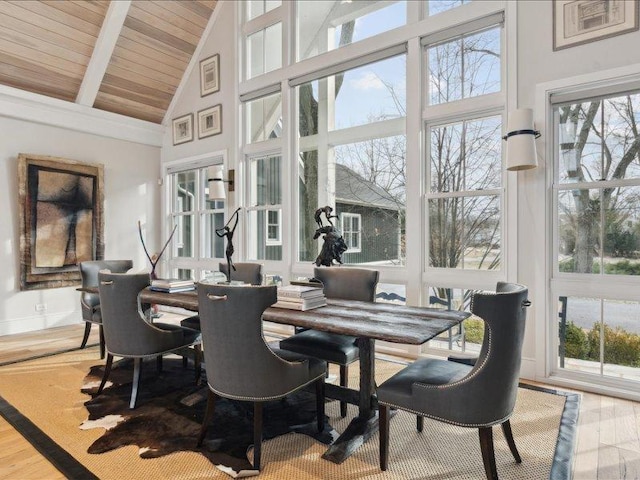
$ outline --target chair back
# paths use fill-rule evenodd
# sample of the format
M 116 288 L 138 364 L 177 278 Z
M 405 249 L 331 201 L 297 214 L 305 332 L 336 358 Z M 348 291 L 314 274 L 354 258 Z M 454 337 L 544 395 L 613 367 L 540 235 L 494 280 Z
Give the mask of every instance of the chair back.
M 83 261 L 78 264 L 81 275 L 82 283 L 82 287 L 98 287 L 98 273 L 102 270 L 108 270 L 113 273 L 124 273 L 131 269 L 133 265 L 132 260 L 97 260 L 95 261 Z M 90 320 L 92 319 L 93 310 L 100 302 L 100 298 L 98 294 L 82 292 L 81 299 L 81 303 L 83 318 Z
M 262 331 L 262 314 L 265 309 L 277 301 L 277 286 L 244 286 L 199 284 L 198 289 L 199 310 L 204 356 L 209 387 L 217 394 L 224 397 L 250 401 L 257 401 L 279 398 L 309 381 L 309 361 L 289 362 L 276 355 L 266 343 Z
M 174 332 L 162 330 L 147 322 L 139 308 L 138 301 L 138 293 L 151 284 L 149 273 L 134 274 L 98 273 L 101 311 L 105 343 L 108 352 L 114 355 L 129 357 L 140 357 L 169 351 L 176 347 L 176 335 L 183 336 L 181 331 Z
M 474 400 L 467 403 L 466 415 L 477 423 L 487 423 L 509 417 L 515 405 L 521 362 L 521 355 L 525 329 L 526 311 L 528 304 L 528 289 L 524 286 L 512 283 L 498 282 L 496 292 L 476 292 L 472 295 L 471 312 L 485 320 L 485 334 L 479 357 L 467 378 L 469 382 L 468 398 Z
M 314 277 L 322 282 L 324 289 L 324 293 L 327 298 L 373 302 L 375 301 L 376 289 L 379 278 L 379 272 L 375 270 L 348 267 L 318 268 L 314 268 Z
M 231 280 L 236 281 L 241 281 L 247 284 L 254 285 L 262 285 L 263 281 L 263 268 L 262 264 L 254 263 L 234 263 L 236 270 L 232 270 Z M 229 282 L 228 266 L 227 263 L 219 262 L 219 271 L 223 273 Z

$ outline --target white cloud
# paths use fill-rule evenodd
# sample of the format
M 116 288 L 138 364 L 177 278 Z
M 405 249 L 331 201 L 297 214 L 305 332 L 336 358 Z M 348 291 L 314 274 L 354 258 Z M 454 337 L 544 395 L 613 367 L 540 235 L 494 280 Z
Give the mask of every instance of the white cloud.
M 379 77 L 372 72 L 365 72 L 360 78 L 351 80 L 350 85 L 351 83 L 352 88 L 359 90 L 370 90 L 374 89 L 378 90 L 386 88 L 383 83 L 379 78 Z

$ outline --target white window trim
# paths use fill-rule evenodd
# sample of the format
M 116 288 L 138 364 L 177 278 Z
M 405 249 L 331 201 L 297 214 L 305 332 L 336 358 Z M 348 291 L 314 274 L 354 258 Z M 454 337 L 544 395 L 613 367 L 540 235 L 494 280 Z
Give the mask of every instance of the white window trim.
M 265 221 L 266 225 L 265 227 L 266 235 L 266 245 L 273 246 L 278 246 L 282 245 L 282 208 L 278 209 L 266 209 Z M 271 239 L 269 235 L 269 227 L 276 226 L 277 228 L 277 234 L 275 239 Z M 269 223 L 269 214 L 273 212 L 277 214 L 277 223 Z
M 347 234 L 351 235 L 356 234 L 358 247 L 354 248 L 349 245 L 348 250 L 344 253 L 360 253 L 362 250 L 362 218 L 361 214 L 351 213 L 347 212 L 343 212 L 341 215 L 341 223 L 343 232 L 343 236 Z M 345 226 L 347 224 L 346 219 L 349 219 L 350 228 L 352 227 L 351 222 L 352 218 L 357 218 L 358 220 L 359 229 L 357 231 L 351 230 L 346 231 Z

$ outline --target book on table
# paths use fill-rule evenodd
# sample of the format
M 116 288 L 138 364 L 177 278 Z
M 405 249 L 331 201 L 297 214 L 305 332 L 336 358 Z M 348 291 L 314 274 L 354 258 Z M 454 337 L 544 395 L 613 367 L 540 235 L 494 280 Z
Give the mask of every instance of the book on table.
M 322 286 L 314 286 L 292 285 L 278 287 L 277 292 L 278 298 L 287 299 L 309 299 L 313 298 L 324 297 L 324 294 Z
M 190 285 L 192 286 L 183 286 L 166 288 L 153 286 L 154 285 L 150 286 L 150 290 L 159 292 L 168 293 L 175 293 L 193 291 L 196 289 L 195 284 Z
M 273 305 L 274 307 L 288 309 L 304 311 L 325 306 L 327 303 L 326 298 L 323 294 L 322 296 L 306 299 L 296 298 L 278 297 L 277 302 Z
M 195 283 L 192 279 L 187 279 L 165 278 L 167 279 L 158 278 L 151 281 L 151 287 L 161 288 L 168 289 L 184 287 L 195 287 Z

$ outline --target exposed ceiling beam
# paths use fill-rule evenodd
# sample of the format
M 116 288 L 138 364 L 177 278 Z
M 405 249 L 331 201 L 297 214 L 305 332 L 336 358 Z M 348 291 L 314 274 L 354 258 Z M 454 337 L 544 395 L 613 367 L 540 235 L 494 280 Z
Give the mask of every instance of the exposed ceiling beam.
M 83 80 L 76 98 L 76 103 L 92 107 L 96 97 L 115 47 L 131 4 L 131 0 L 119 0 L 117 1 L 111 1 L 104 20 Z

